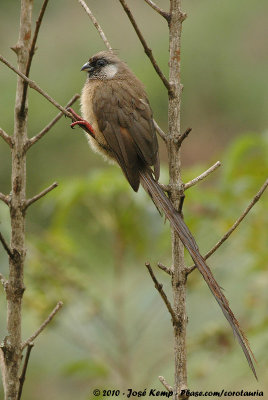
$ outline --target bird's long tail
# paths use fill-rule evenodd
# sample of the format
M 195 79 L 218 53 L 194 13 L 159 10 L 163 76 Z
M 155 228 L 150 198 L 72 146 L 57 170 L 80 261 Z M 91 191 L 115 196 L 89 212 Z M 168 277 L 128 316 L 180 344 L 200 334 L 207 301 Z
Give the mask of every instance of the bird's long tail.
M 183 220 L 179 212 L 176 211 L 171 202 L 153 176 L 151 171 L 149 169 L 145 169 L 140 172 L 141 184 L 145 190 L 150 196 L 157 208 L 162 211 L 170 222 L 173 228 L 177 233 L 180 239 L 188 251 L 199 271 L 202 275 L 213 295 L 221 308 L 224 315 L 233 329 L 233 331 L 239 342 L 245 355 L 249 365 L 256 379 L 257 377 L 253 362 L 254 356 L 250 348 L 248 341 L 240 327 L 238 322 L 230 308 L 228 301 L 222 292 L 210 269 L 201 255 L 198 248 L 196 241 Z

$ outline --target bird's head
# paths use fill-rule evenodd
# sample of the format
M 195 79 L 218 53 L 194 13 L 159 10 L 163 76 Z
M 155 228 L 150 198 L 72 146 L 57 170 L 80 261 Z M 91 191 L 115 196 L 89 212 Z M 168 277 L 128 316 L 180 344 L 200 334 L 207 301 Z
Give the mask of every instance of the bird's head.
M 124 63 L 115 55 L 111 52 L 107 51 L 103 51 L 96 54 L 89 59 L 89 61 L 82 66 L 81 71 L 87 71 L 89 79 L 102 79 L 100 80 L 112 79 L 119 73 L 121 72 L 124 67 Z

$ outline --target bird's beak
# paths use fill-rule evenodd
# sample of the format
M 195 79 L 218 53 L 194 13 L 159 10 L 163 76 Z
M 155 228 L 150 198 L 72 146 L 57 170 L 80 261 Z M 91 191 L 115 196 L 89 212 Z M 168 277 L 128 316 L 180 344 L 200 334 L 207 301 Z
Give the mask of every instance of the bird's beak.
M 82 66 L 81 71 L 86 71 L 91 72 L 93 69 L 92 65 L 88 62 L 86 63 Z

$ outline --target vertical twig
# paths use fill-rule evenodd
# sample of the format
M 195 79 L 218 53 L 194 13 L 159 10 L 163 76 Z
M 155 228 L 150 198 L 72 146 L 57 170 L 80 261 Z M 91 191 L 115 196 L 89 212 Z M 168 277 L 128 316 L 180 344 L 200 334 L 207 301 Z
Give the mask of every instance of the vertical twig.
M 156 72 L 160 78 L 167 89 L 170 95 L 174 94 L 172 93 L 172 87 L 161 70 L 154 57 L 152 51 L 148 46 L 146 41 L 139 28 L 132 14 L 132 13 L 125 0 L 119 0 L 130 21 L 134 28 L 137 35 L 143 46 L 144 50 L 146 54 L 150 60 Z
M 98 32 L 101 38 L 109 51 L 112 51 L 112 48 L 109 42 L 108 41 L 106 36 L 104 32 L 93 14 L 87 5 L 84 0 L 77 0 L 84 9 L 90 18 Z
M 180 201 L 176 187 L 182 184 L 181 173 L 180 147 L 175 144 L 179 141 L 181 127 L 180 126 L 181 86 L 180 67 L 181 34 L 182 24 L 181 0 L 170 0 L 169 46 L 170 50 L 169 63 L 170 68 L 169 81 L 173 89 L 172 95 L 169 94 L 168 122 L 169 126 L 169 132 L 167 144 L 169 163 L 170 185 L 170 198 L 175 208 L 178 209 Z M 184 258 L 184 247 L 175 231 L 173 229 L 171 234 L 172 240 L 172 263 L 173 267 L 172 284 L 174 303 L 174 310 L 180 323 L 179 326 L 174 326 L 174 350 L 175 366 L 174 387 L 173 400 L 179 399 L 182 390 L 187 388 L 187 365 L 186 342 L 186 326 L 187 322 L 186 307 L 186 270 Z
M 30 355 L 32 349 L 34 345 L 34 343 L 29 343 L 27 347 L 27 349 L 24 363 L 23 367 L 22 372 L 19 378 L 19 388 L 18 393 L 17 400 L 20 400 L 21 398 L 23 386 L 25 380 L 26 374 L 27 369 Z
M 19 372 L 21 361 L 21 312 L 22 298 L 24 290 L 23 273 L 25 254 L 25 214 L 22 206 L 26 199 L 26 158 L 23 149 L 27 139 L 27 97 L 25 101 L 25 106 L 23 114 L 20 113 L 23 99 L 23 93 L 24 81 L 18 76 L 17 83 L 14 117 L 14 129 L 12 155 L 12 190 L 9 203 L 11 220 L 11 251 L 13 256 L 9 258 L 9 275 L 8 284 L 6 288 L 7 306 L 7 335 L 4 339 L 1 349 L 4 360 L 5 368 L 5 400 L 13 400 L 17 399 L 19 387 Z M 33 0 L 21 0 L 20 28 L 18 41 L 16 48 L 18 68 L 21 72 L 25 73 L 29 53 L 31 33 L 31 24 Z
M 32 61 L 34 55 L 35 49 L 36 44 L 39 31 L 45 11 L 49 0 L 44 0 L 43 4 L 40 11 L 39 16 L 36 22 L 36 26 L 29 51 L 27 61 L 25 72 L 25 76 L 29 77 L 30 70 Z M 21 104 L 21 108 L 20 113 L 23 114 L 26 100 L 27 96 L 28 83 L 24 80 L 23 87 L 23 92 Z

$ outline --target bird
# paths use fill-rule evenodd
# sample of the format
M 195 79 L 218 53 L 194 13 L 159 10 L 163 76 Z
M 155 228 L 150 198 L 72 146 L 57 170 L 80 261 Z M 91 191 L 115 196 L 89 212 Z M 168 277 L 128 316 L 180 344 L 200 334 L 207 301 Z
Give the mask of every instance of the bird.
M 205 260 L 200 253 L 197 243 L 183 219 L 182 214 L 174 208 L 170 200 L 158 182 L 160 172 L 160 168 L 158 144 L 152 110 L 144 86 L 131 70 L 126 63 L 119 58 L 113 51 L 101 51 L 94 55 L 82 66 L 81 71 L 87 71 L 87 78 L 81 94 L 81 117 L 71 109 L 68 110 L 73 114 L 73 122 L 70 127 L 78 125 L 84 129 L 89 143 L 93 150 L 101 154 L 106 159 L 118 164 L 133 190 L 137 192 L 140 185 L 144 188 L 159 211 L 164 214 L 179 237 L 208 286 L 230 325 L 241 346 L 248 363 L 257 380 L 257 376 L 253 361 L 255 360 L 248 341 L 231 309 L 227 300 Z

